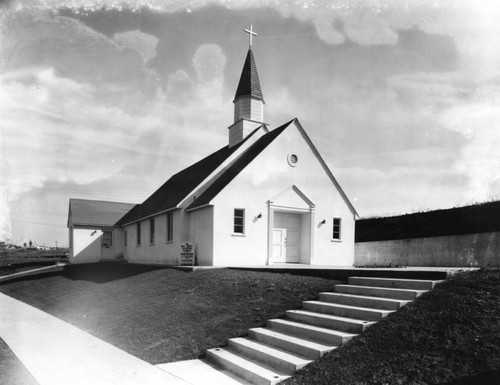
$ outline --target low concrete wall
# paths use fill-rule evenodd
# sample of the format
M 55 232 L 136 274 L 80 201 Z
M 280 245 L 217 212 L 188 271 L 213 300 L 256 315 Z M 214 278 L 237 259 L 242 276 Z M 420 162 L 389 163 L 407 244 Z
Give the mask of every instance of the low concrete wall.
M 368 242 L 360 242 L 355 244 L 355 266 L 421 266 L 462 267 L 479 266 L 500 267 L 500 232 L 495 232 L 462 235 L 434 237 Z

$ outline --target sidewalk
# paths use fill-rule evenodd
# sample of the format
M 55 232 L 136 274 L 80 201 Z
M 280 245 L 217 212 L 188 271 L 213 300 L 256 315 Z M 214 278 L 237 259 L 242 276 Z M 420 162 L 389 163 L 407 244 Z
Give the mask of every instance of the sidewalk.
M 121 385 L 135 384 L 146 385 L 188 385 L 188 383 L 97 338 L 51 315 L 1 293 L 0 294 L 0 336 L 16 355 L 40 385 L 86 385 L 90 384 Z

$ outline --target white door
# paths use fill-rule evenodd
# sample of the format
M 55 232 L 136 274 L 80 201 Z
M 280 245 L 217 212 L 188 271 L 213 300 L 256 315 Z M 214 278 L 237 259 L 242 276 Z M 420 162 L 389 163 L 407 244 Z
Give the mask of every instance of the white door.
M 300 249 L 301 227 L 301 214 L 275 213 L 274 219 L 273 238 L 273 262 L 290 263 L 300 263 Z
M 109 230 L 104 230 L 102 235 L 101 236 L 101 259 L 113 259 L 115 258 L 114 253 L 114 246 L 113 231 Z

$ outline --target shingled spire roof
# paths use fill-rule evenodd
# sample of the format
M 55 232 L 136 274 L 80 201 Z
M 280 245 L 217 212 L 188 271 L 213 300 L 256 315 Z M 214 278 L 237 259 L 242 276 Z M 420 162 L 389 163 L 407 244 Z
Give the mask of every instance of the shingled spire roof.
M 264 101 L 262 93 L 259 79 L 253 53 L 251 48 L 249 48 L 248 52 L 241 75 L 240 79 L 235 96 L 235 101 L 238 97 L 245 96 L 250 96 L 253 98 Z

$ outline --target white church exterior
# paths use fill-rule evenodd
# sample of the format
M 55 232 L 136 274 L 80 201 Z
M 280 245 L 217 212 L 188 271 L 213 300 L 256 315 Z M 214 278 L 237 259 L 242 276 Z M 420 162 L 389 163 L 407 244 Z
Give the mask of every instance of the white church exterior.
M 189 242 L 194 245 L 196 266 L 258 266 L 287 263 L 332 266 L 352 266 L 354 259 L 354 226 L 357 213 L 299 121 L 295 119 L 271 130 L 264 121 L 264 101 L 252 50 L 250 45 L 234 100 L 234 123 L 229 127 L 228 144 L 198 162 L 174 175 L 146 200 L 138 205 L 110 202 L 70 199 L 68 221 L 70 244 L 70 261 L 74 263 L 93 262 L 104 260 L 123 260 L 133 263 L 179 265 L 182 243 Z

